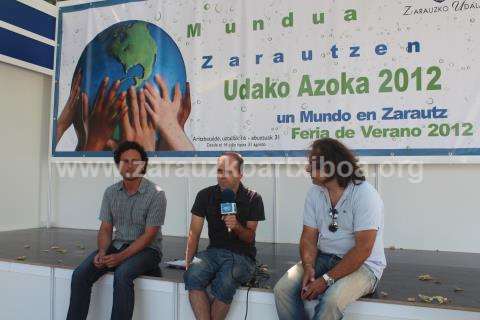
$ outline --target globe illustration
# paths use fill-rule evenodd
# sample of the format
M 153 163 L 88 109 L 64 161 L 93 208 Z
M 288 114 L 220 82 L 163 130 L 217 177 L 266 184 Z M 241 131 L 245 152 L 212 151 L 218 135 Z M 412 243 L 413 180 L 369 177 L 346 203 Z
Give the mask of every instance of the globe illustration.
M 173 99 L 175 85 L 178 83 L 183 97 L 186 87 L 186 74 L 185 65 L 180 50 L 170 36 L 158 26 L 144 21 L 130 20 L 114 24 L 97 35 L 84 49 L 75 70 L 81 69 L 83 75 L 80 89 L 89 96 L 89 111 L 93 110 L 98 90 L 104 77 L 108 76 L 110 80 L 109 87 L 117 80 L 121 81 L 120 89 L 117 94 L 123 91 L 127 91 L 131 85 L 139 89 L 148 81 L 158 88 L 154 78 L 156 74 L 160 74 L 168 86 L 170 98 Z M 117 128 L 113 138 L 119 138 L 119 128 Z

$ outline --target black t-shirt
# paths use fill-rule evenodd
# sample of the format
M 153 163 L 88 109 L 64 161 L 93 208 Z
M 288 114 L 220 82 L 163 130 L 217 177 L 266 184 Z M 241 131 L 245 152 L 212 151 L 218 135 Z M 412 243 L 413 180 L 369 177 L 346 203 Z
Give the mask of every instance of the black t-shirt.
M 193 214 L 207 219 L 210 243 L 209 247 L 222 248 L 255 259 L 256 253 L 255 242 L 248 244 L 240 239 L 233 231 L 229 233 L 220 213 L 221 193 L 220 185 L 215 185 L 206 188 L 197 193 L 196 199 L 191 211 Z M 242 226 L 246 227 L 247 221 L 261 221 L 265 220 L 263 201 L 260 195 L 254 191 L 246 188 L 240 183 L 235 200 L 237 207 L 237 219 Z

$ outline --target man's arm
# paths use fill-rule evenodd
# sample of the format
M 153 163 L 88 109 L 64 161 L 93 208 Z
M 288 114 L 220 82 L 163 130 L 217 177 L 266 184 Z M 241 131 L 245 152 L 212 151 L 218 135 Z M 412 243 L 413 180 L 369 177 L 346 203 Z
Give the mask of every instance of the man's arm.
M 317 247 L 318 237 L 319 233 L 318 229 L 310 227 L 304 225 L 300 241 L 300 254 L 303 266 L 310 266 L 314 268 L 318 250 Z
M 328 275 L 336 280 L 338 280 L 358 270 L 370 255 L 374 245 L 377 231 L 375 230 L 367 230 L 363 231 L 355 232 L 355 238 L 356 244 L 343 258 L 333 269 L 327 272 Z M 327 289 L 327 285 L 323 277 L 320 277 L 308 286 L 308 288 L 302 294 L 302 298 L 309 300 L 315 299 Z
M 111 254 L 104 257 L 104 263 L 109 267 L 114 267 L 118 265 L 123 261 L 136 254 L 141 251 L 152 243 L 156 236 L 160 228 L 159 226 L 154 226 L 150 227 L 146 227 L 144 234 L 139 237 L 124 250 L 119 253 L 115 254 Z
M 113 228 L 113 224 L 102 220 L 101 224 L 100 229 L 97 236 L 97 242 L 99 253 L 105 255 L 112 241 Z
M 205 218 L 192 214 L 192 218 L 191 220 L 189 233 L 187 243 L 186 251 L 185 256 L 186 266 L 187 270 L 189 266 L 198 249 L 198 245 Z
M 255 241 L 256 229 L 258 225 L 258 221 L 247 221 L 246 223 L 246 227 L 244 227 L 240 224 L 237 224 L 237 227 L 231 230 L 239 237 L 240 240 L 249 244 L 254 242 Z
M 302 295 L 305 291 L 305 289 L 310 283 L 315 281 L 315 266 L 317 254 L 318 252 L 317 245 L 319 233 L 318 229 L 304 225 L 300 241 L 300 253 L 303 269 L 304 271 L 302 279 Z
M 363 231 L 355 232 L 355 245 L 343 258 L 333 269 L 328 272 L 328 275 L 336 280 L 340 279 L 354 272 L 359 269 L 368 258 L 370 256 L 376 240 L 377 230 L 367 230 Z
M 241 224 L 239 222 L 236 215 L 226 215 L 222 217 L 226 225 L 231 231 L 237 235 L 240 240 L 248 244 L 252 244 L 255 240 L 256 230 L 258 225 L 258 221 L 262 221 L 265 220 L 264 208 L 262 199 L 259 194 L 255 194 L 251 204 L 249 213 L 246 217 L 246 222 L 245 227 Z

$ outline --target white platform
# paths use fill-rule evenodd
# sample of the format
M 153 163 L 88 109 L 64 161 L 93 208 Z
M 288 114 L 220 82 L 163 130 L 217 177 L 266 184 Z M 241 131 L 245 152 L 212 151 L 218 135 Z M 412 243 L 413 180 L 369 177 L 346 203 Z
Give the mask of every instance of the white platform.
M 11 320 L 56 320 L 65 319 L 68 308 L 72 270 L 7 262 L 0 262 L 0 281 L 3 289 L 0 294 L 0 319 Z M 136 295 L 134 320 L 160 319 L 185 320 L 194 318 L 188 301 L 188 297 L 183 284 L 150 278 L 141 278 L 136 280 Z M 453 320 L 480 320 L 480 312 L 472 312 L 444 309 L 361 301 L 357 301 L 348 308 L 344 320 L 351 320 Z M 112 290 L 113 276 L 109 274 L 100 279 L 94 286 L 88 320 L 109 319 L 112 300 Z M 277 319 L 273 296 L 271 292 L 251 290 L 249 294 L 249 305 L 248 320 L 262 320 Z M 247 290 L 242 289 L 237 292 L 229 314 L 228 319 L 244 319 L 246 296 Z

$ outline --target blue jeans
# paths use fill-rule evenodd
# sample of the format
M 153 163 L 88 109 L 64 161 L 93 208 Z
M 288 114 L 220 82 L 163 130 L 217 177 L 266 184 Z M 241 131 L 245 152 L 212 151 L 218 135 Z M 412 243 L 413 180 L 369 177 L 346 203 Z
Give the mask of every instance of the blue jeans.
M 248 257 L 234 253 L 225 249 L 214 248 L 210 248 L 197 254 L 197 260 L 192 263 L 184 275 L 185 290 L 200 290 L 204 291 L 211 282 L 211 292 L 214 297 L 225 304 L 230 304 L 232 301 L 237 289 L 243 284 L 249 281 L 253 276 L 255 269 L 255 262 Z
M 92 285 L 103 275 L 110 271 L 114 272 L 114 280 L 113 303 L 111 317 L 112 320 L 128 320 L 132 318 L 134 306 L 134 280 L 141 275 L 157 270 L 161 257 L 159 253 L 154 249 L 150 248 L 146 248 L 125 260 L 115 268 L 106 268 L 98 269 L 94 266 L 93 261 L 98 251 L 94 252 L 83 261 L 81 265 L 77 267 L 73 273 L 71 281 L 71 291 L 70 304 L 67 316 L 67 320 L 84 320 L 87 318 L 90 302 Z M 107 254 L 111 254 L 120 252 L 126 249 L 129 245 L 125 245 L 119 250 L 112 246 L 108 249 Z
M 373 292 L 375 290 L 377 279 L 373 272 L 363 264 L 358 270 L 347 276 L 338 280 L 314 301 L 315 305 L 314 312 L 312 319 L 319 320 L 338 320 L 343 318 L 343 314 L 348 305 L 363 296 Z M 307 319 L 304 302 L 300 297 L 302 287 L 303 267 L 300 262 L 294 266 L 279 280 L 274 289 L 274 294 L 278 316 L 280 320 L 301 319 Z M 317 256 L 315 270 L 315 278 L 321 277 L 325 273 L 331 270 L 341 259 L 335 255 L 323 254 L 319 252 Z

